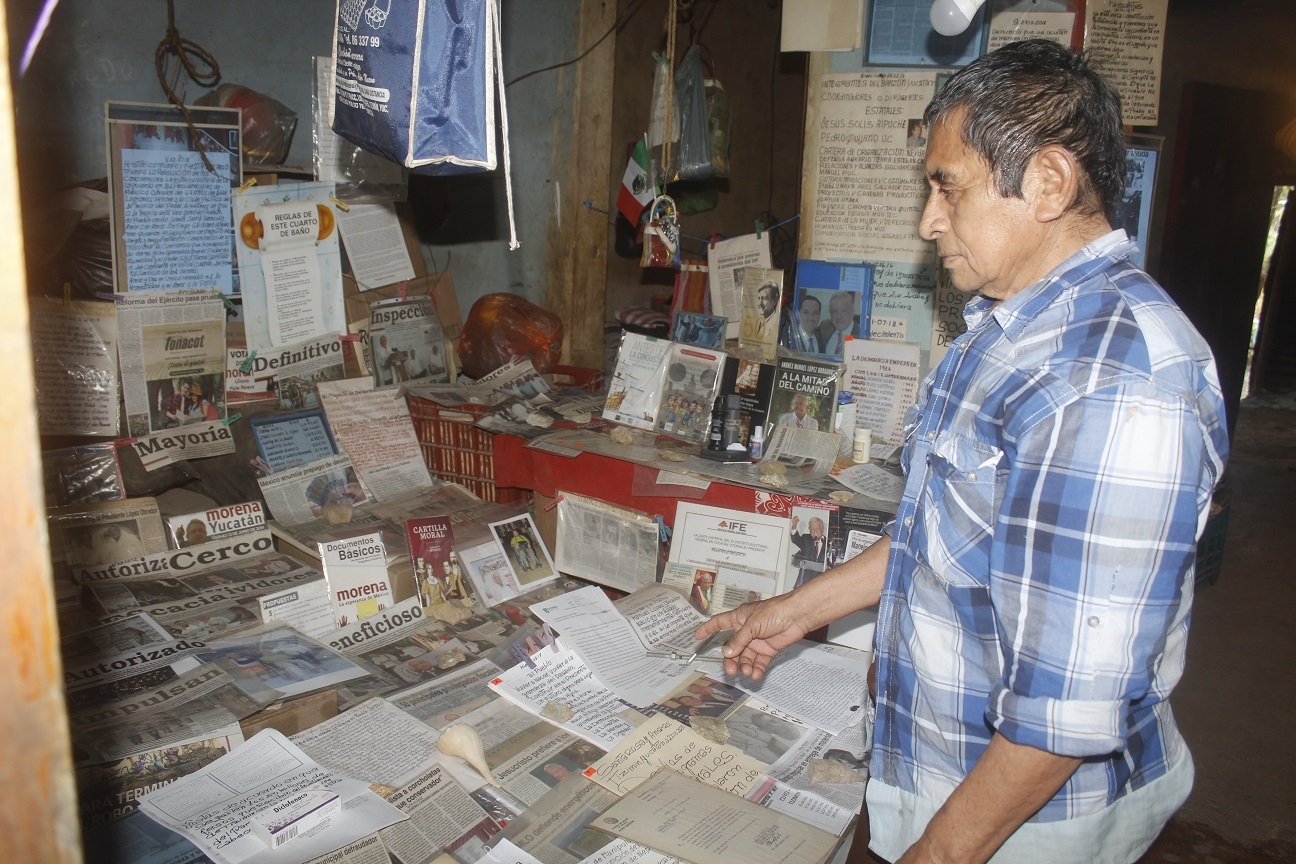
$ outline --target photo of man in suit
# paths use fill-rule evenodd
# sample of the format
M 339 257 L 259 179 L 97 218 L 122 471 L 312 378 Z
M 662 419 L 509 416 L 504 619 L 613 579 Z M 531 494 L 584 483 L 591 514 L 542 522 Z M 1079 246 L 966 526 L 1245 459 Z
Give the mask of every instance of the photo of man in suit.
M 791 526 L 791 538 L 798 551 L 794 555 L 794 563 L 802 563 L 807 562 L 819 564 L 825 564 L 828 544 L 825 534 L 825 523 L 819 516 L 811 517 L 808 521 L 808 532 L 798 532 L 800 517 L 793 515 Z
M 842 357 L 846 337 L 854 335 L 857 331 L 858 322 L 856 317 L 857 297 L 855 292 L 835 292 L 829 302 L 829 312 L 830 320 L 821 325 L 819 331 L 820 342 L 823 353 L 837 357 Z

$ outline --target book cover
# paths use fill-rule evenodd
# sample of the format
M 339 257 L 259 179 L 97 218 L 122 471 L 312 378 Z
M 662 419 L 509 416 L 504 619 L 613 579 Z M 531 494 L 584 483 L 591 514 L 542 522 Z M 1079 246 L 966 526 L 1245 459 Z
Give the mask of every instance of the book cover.
M 745 446 L 750 444 L 752 430 L 758 426 L 768 431 L 768 414 L 776 373 L 776 364 L 730 356 L 726 358 L 718 396 L 724 397 L 733 394 L 739 395 L 741 406 L 741 440 Z
M 604 419 L 643 429 L 652 429 L 656 420 L 664 364 L 672 343 L 667 340 L 626 332 L 623 337 L 616 365 L 603 412 Z
M 788 357 L 779 358 L 775 374 L 768 418 L 772 426 L 787 426 L 815 431 L 832 432 L 841 365 L 835 362 Z
M 720 351 L 671 342 L 665 363 L 665 373 L 662 378 L 660 405 L 654 427 L 657 431 L 699 444 L 703 443 L 709 429 L 712 406 L 717 395 L 726 355 Z
M 405 520 L 406 535 L 419 603 L 424 609 L 449 599 L 451 587 L 451 560 L 453 537 L 450 519 L 447 515 Z
M 386 554 L 380 531 L 346 539 L 318 544 L 321 562 L 337 627 L 341 628 L 374 615 L 394 603 L 394 596 L 386 562 Z

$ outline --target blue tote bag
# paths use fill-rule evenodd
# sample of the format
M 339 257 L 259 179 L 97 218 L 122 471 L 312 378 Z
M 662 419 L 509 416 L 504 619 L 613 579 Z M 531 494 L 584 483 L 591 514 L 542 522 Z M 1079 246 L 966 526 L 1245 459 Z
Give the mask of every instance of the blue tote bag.
M 498 94 L 512 249 L 517 246 L 513 223 L 507 127 L 500 49 L 500 27 L 496 0 L 338 0 L 334 48 L 335 95 L 330 123 L 336 133 L 356 145 L 418 173 L 445 174 L 495 170 L 496 166 L 496 98 Z

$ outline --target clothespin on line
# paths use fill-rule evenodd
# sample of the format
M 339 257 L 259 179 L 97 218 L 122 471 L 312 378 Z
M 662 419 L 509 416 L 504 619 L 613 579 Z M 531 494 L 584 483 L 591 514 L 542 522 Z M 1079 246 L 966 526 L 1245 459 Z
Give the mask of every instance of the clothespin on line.
M 328 199 L 343 212 L 349 212 L 350 208 L 350 205 L 343 201 L 337 198 L 334 194 L 329 194 Z

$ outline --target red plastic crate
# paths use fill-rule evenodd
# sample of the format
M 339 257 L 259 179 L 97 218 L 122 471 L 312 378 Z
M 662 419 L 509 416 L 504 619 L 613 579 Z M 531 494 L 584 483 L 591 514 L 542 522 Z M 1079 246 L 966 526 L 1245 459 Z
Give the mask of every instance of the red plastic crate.
M 431 474 L 441 479 L 459 483 L 484 500 L 507 503 L 530 499 L 531 492 L 520 487 L 496 487 L 493 457 L 494 447 L 493 433 L 477 428 L 473 424 L 489 410 L 486 406 L 468 404 L 450 408 L 410 395 L 407 401 L 425 462 Z M 551 370 L 554 389 L 577 387 L 596 392 L 602 390 L 603 376 L 599 370 L 557 365 Z

